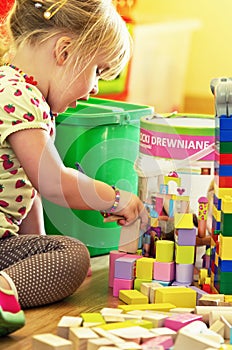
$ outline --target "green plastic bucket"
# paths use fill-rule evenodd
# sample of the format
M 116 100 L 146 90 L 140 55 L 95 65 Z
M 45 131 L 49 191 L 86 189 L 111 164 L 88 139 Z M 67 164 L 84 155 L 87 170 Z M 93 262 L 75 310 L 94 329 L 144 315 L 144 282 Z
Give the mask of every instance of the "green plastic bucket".
M 139 142 L 140 118 L 146 116 L 153 115 L 153 107 L 132 104 L 97 98 L 91 98 L 87 101 L 80 101 L 75 109 L 69 109 L 64 113 L 59 115 L 56 119 L 57 128 L 56 131 L 56 146 L 61 157 L 65 165 L 69 167 L 75 168 L 75 164 L 79 163 L 87 175 L 93 178 L 132 192 L 137 194 L 138 186 L 138 176 L 134 168 L 134 163 L 138 154 Z M 91 256 L 104 254 L 118 247 L 120 231 L 120 227 L 114 223 L 105 224 L 100 213 L 95 211 L 76 210 L 60 207 L 43 199 L 45 222 L 45 227 L 47 234 L 59 234 L 71 236 L 80 239 L 88 248 Z

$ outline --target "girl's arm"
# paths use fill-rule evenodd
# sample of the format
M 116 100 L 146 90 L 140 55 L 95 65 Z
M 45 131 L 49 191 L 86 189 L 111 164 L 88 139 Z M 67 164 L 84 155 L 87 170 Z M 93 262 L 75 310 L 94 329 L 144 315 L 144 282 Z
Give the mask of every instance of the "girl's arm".
M 26 173 L 33 185 L 43 197 L 52 202 L 62 206 L 69 207 L 73 209 L 83 209 L 106 210 L 112 207 L 115 201 L 115 191 L 108 184 L 92 179 L 78 171 L 74 169 L 65 167 L 52 141 L 46 131 L 39 129 L 27 129 L 11 134 L 8 139 L 15 153 Z M 134 221 L 142 211 L 144 220 L 147 219 L 142 202 L 138 197 L 125 191 L 121 191 L 121 197 L 118 209 L 118 213 L 126 218 L 126 224 Z
M 37 194 L 34 200 L 32 207 L 30 211 L 19 227 L 19 234 L 30 234 L 45 235 L 44 220 L 43 215 L 43 211 L 42 202 L 39 194 Z

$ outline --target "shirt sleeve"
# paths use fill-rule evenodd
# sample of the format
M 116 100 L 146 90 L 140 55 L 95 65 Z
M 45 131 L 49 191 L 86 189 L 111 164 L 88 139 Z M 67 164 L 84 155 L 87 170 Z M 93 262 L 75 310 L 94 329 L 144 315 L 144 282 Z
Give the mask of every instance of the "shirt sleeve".
M 22 130 L 36 128 L 44 129 L 50 134 L 51 123 L 50 110 L 48 105 L 40 91 L 34 86 L 22 82 L 18 82 L 12 85 L 8 85 L 0 90 L 0 145 L 4 147 L 7 145 L 7 137 L 13 133 Z

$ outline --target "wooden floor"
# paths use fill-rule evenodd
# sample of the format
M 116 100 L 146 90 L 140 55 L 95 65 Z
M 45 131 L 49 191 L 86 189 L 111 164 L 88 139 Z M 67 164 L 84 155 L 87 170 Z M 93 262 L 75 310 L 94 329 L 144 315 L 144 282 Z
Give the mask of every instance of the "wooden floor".
M 112 289 L 108 287 L 109 256 L 107 255 L 91 258 L 92 276 L 86 278 L 84 282 L 77 292 L 68 298 L 62 301 L 49 306 L 28 310 L 25 311 L 26 319 L 26 325 L 21 329 L 6 337 L 0 338 L 0 350 L 32 350 L 31 342 L 32 336 L 36 334 L 47 333 L 51 333 L 56 334 L 56 328 L 58 323 L 62 316 L 78 316 L 83 312 L 95 312 L 104 307 L 116 307 L 120 303 L 118 299 L 112 296 Z

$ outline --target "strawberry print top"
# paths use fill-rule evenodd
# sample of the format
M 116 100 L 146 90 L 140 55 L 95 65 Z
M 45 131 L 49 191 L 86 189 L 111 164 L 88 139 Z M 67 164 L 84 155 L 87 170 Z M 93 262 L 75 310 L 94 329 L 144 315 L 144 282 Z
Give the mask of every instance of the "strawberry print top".
M 33 85 L 27 83 L 22 75 L 12 68 L 8 66 L 1 66 L 0 69 L 0 238 L 12 235 L 17 235 L 21 221 L 24 219 L 31 208 L 36 192 L 26 175 L 7 139 L 8 136 L 17 131 L 34 128 L 39 128 L 47 131 L 54 141 L 55 134 L 55 123 L 53 119 L 50 115 L 50 108 L 40 91 Z

